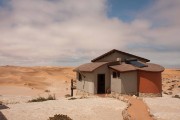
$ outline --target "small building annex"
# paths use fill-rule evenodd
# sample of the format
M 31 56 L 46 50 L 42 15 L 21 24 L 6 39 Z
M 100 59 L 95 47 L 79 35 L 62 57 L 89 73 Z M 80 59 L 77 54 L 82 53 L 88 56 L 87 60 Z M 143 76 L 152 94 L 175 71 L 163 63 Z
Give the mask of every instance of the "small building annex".
M 164 70 L 165 69 L 161 66 L 156 64 L 150 63 L 149 64 L 150 60 L 134 55 L 114 49 L 94 59 L 89 63 L 83 64 L 73 70 L 76 72 L 77 86 L 77 90 L 82 91 L 93 94 L 103 94 L 109 92 L 114 93 L 125 94 L 129 94 L 141 96 L 151 95 L 156 96 L 161 96 L 162 94 L 162 83 L 161 74 Z

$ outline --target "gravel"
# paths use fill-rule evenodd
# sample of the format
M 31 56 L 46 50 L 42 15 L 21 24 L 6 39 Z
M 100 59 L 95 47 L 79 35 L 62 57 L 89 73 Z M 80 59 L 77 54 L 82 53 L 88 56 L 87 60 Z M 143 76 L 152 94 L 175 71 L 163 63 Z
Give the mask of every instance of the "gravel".
M 165 120 L 180 120 L 180 99 L 176 98 L 168 97 L 157 97 L 155 98 L 144 98 L 143 100 L 146 102 L 150 109 L 150 113 L 154 115 L 157 119 L 162 120 L 162 119 Z

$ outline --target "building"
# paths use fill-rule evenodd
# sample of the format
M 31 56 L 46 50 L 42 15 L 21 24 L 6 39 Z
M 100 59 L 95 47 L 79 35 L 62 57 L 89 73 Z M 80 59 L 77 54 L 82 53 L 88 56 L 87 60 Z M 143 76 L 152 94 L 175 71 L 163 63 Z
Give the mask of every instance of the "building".
M 126 94 L 132 94 L 142 96 L 150 95 L 157 96 L 161 96 L 162 90 L 162 83 L 161 74 L 164 70 L 165 69 L 161 66 L 156 64 L 151 63 L 147 63 L 151 61 L 150 60 L 134 55 L 114 49 L 94 59 L 89 63 L 83 64 L 73 70 L 76 72 L 77 80 L 77 90 L 82 91 L 93 94 L 103 94 L 109 92 L 113 93 Z

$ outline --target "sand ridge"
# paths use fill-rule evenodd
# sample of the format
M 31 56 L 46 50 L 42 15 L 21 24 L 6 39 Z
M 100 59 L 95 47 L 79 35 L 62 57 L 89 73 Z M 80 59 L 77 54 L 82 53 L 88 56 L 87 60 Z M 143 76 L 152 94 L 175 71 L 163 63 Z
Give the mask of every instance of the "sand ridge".
M 14 95 L 15 93 L 15 91 L 23 91 L 21 92 L 17 92 L 16 95 L 20 95 L 24 94 L 28 95 L 39 95 L 40 93 L 44 93 L 45 90 L 47 90 L 60 96 L 62 96 L 68 93 L 70 91 L 68 90 L 70 87 L 70 80 L 75 78 L 75 72 L 71 71 L 75 68 L 73 67 L 28 67 L 10 66 L 1 66 L 0 69 L 0 94 L 3 95 Z M 62 95 L 60 94 L 65 93 Z

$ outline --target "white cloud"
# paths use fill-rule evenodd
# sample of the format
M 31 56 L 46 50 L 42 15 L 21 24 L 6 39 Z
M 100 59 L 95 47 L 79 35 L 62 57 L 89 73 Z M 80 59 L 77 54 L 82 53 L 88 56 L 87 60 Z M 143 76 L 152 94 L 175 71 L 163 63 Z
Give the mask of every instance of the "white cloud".
M 116 18 L 108 18 L 107 15 L 108 6 L 105 0 L 11 0 L 7 6 L 0 9 L 0 34 L 0 64 L 3 65 L 7 64 L 28 65 L 64 65 L 70 64 L 75 65 L 89 61 L 93 58 L 109 50 L 114 48 L 122 50 L 126 50 L 135 54 L 140 55 L 161 63 L 161 61 L 154 56 L 162 54 L 167 50 L 169 55 L 178 51 L 179 51 L 180 42 L 178 42 L 180 16 L 176 14 L 179 10 L 180 3 L 176 0 L 172 3 L 167 0 L 163 1 L 157 1 L 153 7 L 147 9 L 143 12 L 138 14 L 136 19 L 129 23 L 125 23 Z M 179 56 L 174 64 L 178 64 Z M 167 56 L 163 55 L 162 59 Z M 174 57 L 179 55 L 174 54 Z M 161 64 L 166 64 L 165 62 Z

